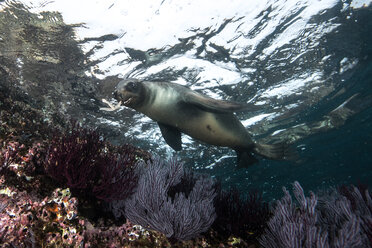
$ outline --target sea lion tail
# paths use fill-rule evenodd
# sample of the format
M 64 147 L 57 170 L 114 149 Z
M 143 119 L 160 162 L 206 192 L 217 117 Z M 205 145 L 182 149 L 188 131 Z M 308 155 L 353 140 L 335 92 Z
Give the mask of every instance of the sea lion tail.
M 237 167 L 242 168 L 247 167 L 258 162 L 258 160 L 255 155 L 261 156 L 268 159 L 274 160 L 278 160 L 297 161 L 298 157 L 297 152 L 293 149 L 292 149 L 288 143 L 270 144 L 266 144 L 254 143 L 253 147 L 247 148 L 241 148 L 235 149 L 237 156 Z
M 285 143 L 273 144 L 262 144 L 256 143 L 254 149 L 255 153 L 268 159 L 277 160 L 295 160 L 297 156 L 296 157 L 296 152 L 291 148 L 289 144 Z

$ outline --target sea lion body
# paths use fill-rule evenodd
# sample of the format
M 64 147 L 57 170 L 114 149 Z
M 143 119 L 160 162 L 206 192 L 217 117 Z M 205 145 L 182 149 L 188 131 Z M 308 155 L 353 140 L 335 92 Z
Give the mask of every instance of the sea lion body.
M 216 113 L 204 111 L 196 106 L 187 104 L 181 102 L 183 90 L 180 86 L 175 88 L 163 85 L 163 87 L 158 87 L 159 84 L 148 82 L 148 86 L 151 90 L 151 92 L 156 92 L 153 99 L 145 105 L 137 109 L 137 111 L 141 112 L 157 122 L 178 128 L 181 132 L 186 134 L 197 140 L 213 145 L 235 148 L 238 147 L 246 147 L 253 144 L 248 133 L 244 127 L 234 114 L 230 113 Z
M 229 147 L 235 150 L 238 155 L 238 166 L 245 166 L 258 161 L 254 156 L 255 153 L 268 158 L 277 159 L 284 159 L 285 152 L 277 146 L 267 145 L 261 145 L 254 142 L 248 132 L 233 112 L 244 110 L 251 108 L 251 105 L 213 99 L 191 90 L 184 86 L 168 82 L 160 82 L 142 81 L 135 79 L 128 79 L 120 82 L 115 92 L 115 97 L 119 100 L 123 102 L 125 106 L 130 107 L 146 115 L 158 123 L 165 141 L 175 150 L 181 150 L 181 133 L 185 133 L 193 138 L 206 143 L 217 146 Z

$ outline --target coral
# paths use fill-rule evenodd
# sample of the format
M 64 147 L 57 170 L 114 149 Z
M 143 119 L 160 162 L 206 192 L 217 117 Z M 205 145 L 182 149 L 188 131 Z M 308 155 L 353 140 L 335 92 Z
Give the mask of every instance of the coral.
M 283 188 L 285 195 L 282 199 L 278 201 L 274 210 L 274 214 L 268 223 L 268 227 L 260 239 L 260 242 L 263 247 L 347 247 L 370 247 L 365 233 L 361 228 L 361 218 L 359 213 L 353 211 L 349 200 L 337 192 L 331 192 L 322 196 L 320 200 L 314 193 L 310 192 L 310 197 L 305 197 L 303 190 L 298 182 L 295 182 L 293 192 L 299 206 L 292 202 L 292 198 L 287 190 Z
M 23 191 L 19 191 L 16 187 L 6 187 L 1 180 L 0 183 L 0 247 L 92 247 L 171 247 L 166 237 L 158 233 L 146 231 L 142 227 L 135 225 L 128 221 L 121 225 L 117 226 L 112 223 L 105 223 L 101 218 L 98 222 L 93 223 L 79 215 L 78 210 L 77 211 L 79 202 L 77 198 L 73 197 L 68 189 L 55 189 L 49 196 L 43 197 Z
M 228 237 L 234 235 L 251 242 L 256 240 L 263 232 L 270 217 L 269 205 L 263 201 L 261 196 L 258 191 L 250 191 L 246 197 L 241 196 L 241 193 L 236 189 L 231 189 L 227 191 L 221 189 L 221 187 L 218 187 L 218 193 L 215 202 L 215 207 L 217 215 L 217 218 L 211 227 L 220 234 L 219 235 Z
M 338 192 L 349 200 L 351 204 L 352 210 L 358 216 L 361 218 L 361 228 L 366 234 L 368 238 L 370 246 L 372 243 L 372 198 L 371 194 L 366 186 L 360 185 L 358 187 L 352 186 L 346 186 L 344 185 L 338 189 Z
M 17 151 L 22 148 L 24 148 L 24 145 L 21 145 L 17 142 L 3 142 L 6 144 L 2 144 L 2 146 L 0 152 L 0 172 L 5 169 L 8 169 L 13 162 L 19 162 L 17 158 Z
M 138 159 L 135 147 L 127 145 L 123 146 L 119 149 L 120 153 L 118 154 L 111 152 L 109 144 L 100 139 L 99 133 L 95 131 L 82 128 L 74 124 L 71 131 L 65 135 L 55 135 L 51 142 L 45 162 L 46 171 L 50 176 L 75 192 L 92 196 L 105 201 L 109 201 L 123 199 L 129 196 L 132 192 L 137 183 L 137 176 L 134 171 L 135 165 Z
M 40 159 L 43 155 L 43 149 L 41 143 L 36 143 L 32 145 L 33 146 L 27 149 L 25 145 L 15 141 L 11 141 L 7 142 L 4 141 L 0 150 L 0 172 L 3 170 L 10 170 L 19 175 L 34 175 L 36 170 L 40 170 L 41 166 Z
M 77 198 L 71 198 L 68 190 L 56 189 L 51 196 L 42 199 L 34 195 L 30 195 L 26 192 L 21 192 L 14 188 L 2 188 L 1 193 L 1 201 L 5 202 L 5 206 L 0 213 L 0 243 L 5 247 L 29 247 L 46 246 L 47 242 L 49 247 L 65 245 L 78 246 L 81 242 L 83 237 L 78 233 L 82 230 L 82 226 L 76 225 L 77 211 Z
M 92 130 L 84 129 L 75 124 L 69 134 L 63 135 L 55 135 L 50 144 L 46 161 L 46 170 L 49 175 L 56 180 L 73 189 L 86 189 L 92 185 L 94 181 L 98 180 L 97 166 L 97 161 L 101 160 L 100 155 L 104 146 L 103 140 L 101 141 L 98 133 Z
M 106 154 L 98 165 L 99 180 L 92 186 L 92 190 L 93 194 L 96 198 L 101 199 L 107 202 L 115 200 L 120 200 L 125 199 L 133 193 L 133 191 L 137 184 L 138 178 L 133 167 L 136 162 L 136 158 L 132 152 L 133 149 L 128 145 L 126 151 L 121 155 Z
M 180 240 L 187 240 L 197 236 L 200 233 L 207 231 L 212 224 L 216 217 L 213 202 L 215 195 L 214 183 L 212 179 L 204 176 L 195 176 L 195 182 L 189 193 L 183 192 L 174 192 L 173 188 L 189 188 L 177 186 L 185 175 L 183 164 L 175 159 L 172 159 L 166 163 L 155 157 L 152 162 L 142 163 L 141 166 L 142 174 L 139 180 L 136 192 L 125 202 L 125 214 L 130 221 L 144 227 L 159 231 L 165 234 L 168 238 Z M 173 191 L 173 196 L 168 194 Z
M 0 195 L 0 214 L 2 213 L 4 209 L 8 206 L 8 202 L 7 198 L 9 198 L 3 195 Z

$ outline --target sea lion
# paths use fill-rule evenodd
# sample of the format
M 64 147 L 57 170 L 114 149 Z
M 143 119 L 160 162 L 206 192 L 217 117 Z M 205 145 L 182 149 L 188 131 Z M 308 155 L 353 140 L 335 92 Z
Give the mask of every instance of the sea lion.
M 276 145 L 260 144 L 253 141 L 250 134 L 234 114 L 237 111 L 250 110 L 253 105 L 213 99 L 199 93 L 179 84 L 168 82 L 161 82 L 143 81 L 136 79 L 126 79 L 119 82 L 114 93 L 114 97 L 124 105 L 142 113 L 149 117 L 158 123 L 163 137 L 168 145 L 177 151 L 182 150 L 181 137 L 181 133 L 185 133 L 195 139 L 212 145 L 232 148 L 236 151 L 239 167 L 248 166 L 258 161 L 255 154 L 269 159 L 280 160 L 288 159 L 290 154 L 287 145 L 278 144 Z

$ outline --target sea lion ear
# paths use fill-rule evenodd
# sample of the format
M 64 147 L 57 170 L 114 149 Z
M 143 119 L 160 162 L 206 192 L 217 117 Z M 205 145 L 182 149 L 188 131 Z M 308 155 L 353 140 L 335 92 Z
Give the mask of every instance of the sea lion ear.
M 177 128 L 158 122 L 159 127 L 161 131 L 163 137 L 167 144 L 171 147 L 176 151 L 180 151 L 182 148 L 181 133 Z
M 246 111 L 255 111 L 259 110 L 259 107 L 253 104 L 240 103 L 229 101 L 221 100 L 217 100 L 203 95 L 196 92 L 189 92 L 191 93 L 187 93 L 184 97 L 184 102 L 190 104 L 192 104 L 205 111 L 219 113 L 233 112 Z

